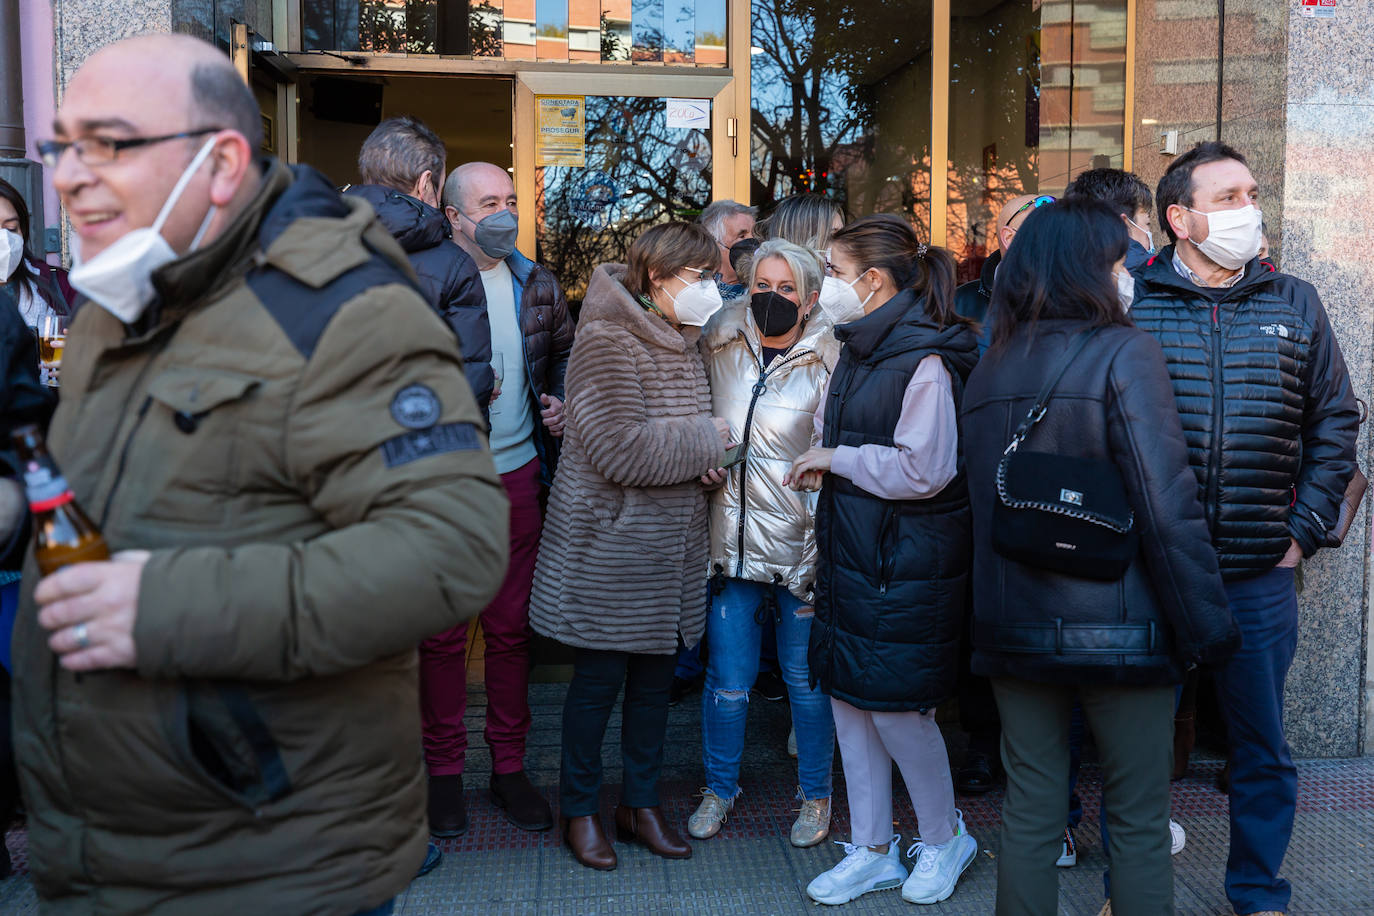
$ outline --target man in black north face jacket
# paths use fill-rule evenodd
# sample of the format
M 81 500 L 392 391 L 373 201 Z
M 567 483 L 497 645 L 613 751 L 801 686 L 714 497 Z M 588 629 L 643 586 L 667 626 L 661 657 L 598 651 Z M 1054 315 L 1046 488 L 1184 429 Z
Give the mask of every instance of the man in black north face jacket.
M 1200 144 L 1171 164 L 1156 193 L 1160 222 L 1173 242 L 1138 269 L 1132 319 L 1162 344 L 1230 607 L 1243 634 L 1243 648 L 1215 675 L 1231 748 L 1230 853 L 1226 875 L 1226 892 L 1237 914 L 1286 911 L 1292 887 L 1276 875 L 1291 836 L 1296 800 L 1296 773 L 1284 735 L 1282 714 L 1284 683 L 1296 646 L 1298 619 L 1293 567 L 1322 547 L 1337 520 L 1341 499 L 1354 471 L 1358 412 L 1348 372 L 1320 298 L 1308 282 L 1280 273 L 1258 259 L 1261 220 L 1257 185 L 1241 153 L 1216 142 Z
M 403 117 L 384 120 L 368 137 L 359 153 L 359 171 L 364 184 L 349 188 L 345 193 L 370 202 L 383 226 L 393 235 L 407 253 L 423 293 L 457 335 L 467 377 L 485 419 L 494 388 L 491 336 L 485 292 L 472 257 L 452 241 L 450 225 L 438 205 L 446 160 L 444 143 L 426 126 L 415 118 Z

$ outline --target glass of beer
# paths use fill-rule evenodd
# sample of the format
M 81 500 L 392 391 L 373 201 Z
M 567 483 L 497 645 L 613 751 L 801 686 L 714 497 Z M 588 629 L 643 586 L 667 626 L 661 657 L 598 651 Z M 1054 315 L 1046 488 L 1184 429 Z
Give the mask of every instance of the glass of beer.
M 66 338 L 68 320 L 65 316 L 47 315 L 41 318 L 39 332 L 40 366 L 45 370 L 57 370 L 60 366 Z M 58 387 L 57 373 L 53 371 L 44 371 L 45 380 L 50 387 Z

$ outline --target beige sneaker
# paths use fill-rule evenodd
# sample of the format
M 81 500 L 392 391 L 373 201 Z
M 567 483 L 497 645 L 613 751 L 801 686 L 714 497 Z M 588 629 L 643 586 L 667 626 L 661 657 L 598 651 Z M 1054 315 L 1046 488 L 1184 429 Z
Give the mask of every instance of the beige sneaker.
M 1108 900 L 1100 911 L 1098 916 L 1112 916 L 1112 909 L 1110 900 Z
M 695 813 L 689 818 L 688 831 L 693 838 L 705 840 L 715 836 L 721 829 L 733 807 L 733 800 L 727 801 L 717 796 L 707 788 L 702 788 L 702 800 Z
M 790 841 L 793 846 L 800 848 L 806 848 L 819 844 L 829 835 L 831 820 L 831 798 L 824 798 L 803 800 L 798 816 L 791 829 Z

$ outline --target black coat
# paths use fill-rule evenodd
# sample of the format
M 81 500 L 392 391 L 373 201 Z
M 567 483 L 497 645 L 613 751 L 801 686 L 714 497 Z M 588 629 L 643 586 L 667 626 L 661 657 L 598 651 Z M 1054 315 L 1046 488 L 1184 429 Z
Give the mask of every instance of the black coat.
M 808 653 L 812 678 L 826 694 L 866 710 L 901 711 L 932 708 L 954 694 L 970 557 L 970 521 L 963 470 L 933 498 L 910 500 L 885 500 L 836 475 L 826 474 L 815 519 L 818 554 L 815 612 Z M 877 444 L 892 447 L 906 387 L 922 359 L 939 354 L 951 376 L 956 405 L 978 354 L 973 333 L 963 324 L 940 330 L 925 314 L 925 303 L 908 290 L 861 319 L 835 328 L 843 347 L 826 396 L 824 446 Z
M 986 316 L 992 294 L 996 270 L 1001 259 L 1001 252 L 997 251 L 992 253 L 984 262 L 978 279 L 960 285 L 955 291 L 955 310 L 962 317 L 984 324 L 987 320 Z
M 485 417 L 494 387 L 491 334 L 484 289 L 476 264 L 470 256 L 451 240 L 451 227 L 441 211 L 415 198 L 389 188 L 373 185 L 362 185 L 349 188 L 346 194 L 367 200 L 373 207 L 380 221 L 405 250 L 418 277 L 420 288 L 458 337 L 466 376 Z
M 991 545 L 997 466 L 1014 433 L 1074 337 L 1085 327 L 1082 322 L 1046 321 L 1033 339 L 1023 326 L 1009 342 L 988 352 L 970 377 L 963 405 L 962 423 L 974 525 L 973 671 L 980 675 L 1046 682 L 1150 685 L 1177 682 L 1188 664 L 1223 661 L 1239 646 L 1239 633 L 1228 609 L 1220 575 L 1188 463 L 1187 449 L 1160 347 L 1148 334 L 1126 326 L 1101 329 L 1063 375 L 1044 419 L 1031 430 L 1024 447 L 1036 451 L 1112 461 L 1122 474 L 1140 535 L 1138 553 L 1121 580 L 1108 582 L 1077 578 L 1003 559 Z
M 24 425 L 34 423 L 46 430 L 57 402 L 52 393 L 40 382 L 37 342 L 31 329 L 26 326 L 18 310 L 17 300 L 6 285 L 0 285 L 0 477 L 19 479 L 22 471 L 11 443 L 10 432 Z M 29 526 L 27 520 L 18 527 L 0 531 L 0 569 L 17 570 L 22 562 L 28 539 Z
M 1132 319 L 1162 344 L 1205 512 L 1224 577 L 1232 580 L 1259 575 L 1274 567 L 1288 549 L 1292 537 L 1310 557 L 1337 521 L 1340 502 L 1355 469 L 1358 411 L 1346 366 L 1320 299 L 1311 284 L 1252 260 L 1237 285 L 1229 289 L 1199 288 L 1173 270 L 1171 246 L 1148 261 L 1138 272 Z

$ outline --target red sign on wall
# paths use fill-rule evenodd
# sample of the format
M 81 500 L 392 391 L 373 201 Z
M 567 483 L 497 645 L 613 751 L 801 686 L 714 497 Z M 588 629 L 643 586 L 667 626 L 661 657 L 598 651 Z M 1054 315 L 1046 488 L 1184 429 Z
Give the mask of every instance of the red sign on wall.
M 1310 18 L 1334 18 L 1338 0 L 1301 0 L 1300 12 L 1302 16 Z

